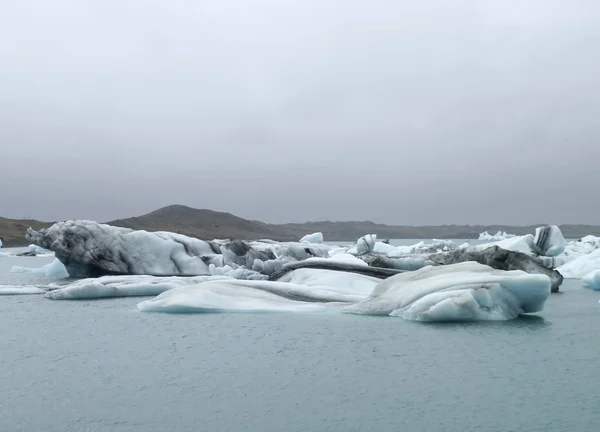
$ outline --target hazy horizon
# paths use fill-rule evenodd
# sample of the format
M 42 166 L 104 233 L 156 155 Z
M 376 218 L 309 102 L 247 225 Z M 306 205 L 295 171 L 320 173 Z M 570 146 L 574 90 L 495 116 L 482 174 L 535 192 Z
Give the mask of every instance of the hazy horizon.
M 455 225 L 488 226 L 512 226 L 516 227 L 525 226 L 540 226 L 546 224 L 569 225 L 585 225 L 600 226 L 600 224 L 586 224 L 575 222 L 558 223 L 551 221 L 539 221 L 527 224 L 509 224 L 501 222 L 477 223 L 451 223 L 429 224 L 411 224 L 391 223 L 369 219 L 363 220 L 354 219 L 326 220 L 294 220 L 279 222 L 271 222 L 257 219 L 247 218 L 239 214 L 234 215 L 245 219 L 268 223 L 280 224 L 293 223 L 328 222 L 372 222 L 378 224 L 405 226 L 432 226 Z M 111 222 L 118 219 L 123 219 L 145 215 L 152 212 L 163 208 L 163 207 L 153 209 L 143 213 L 128 215 L 121 217 L 103 220 L 96 218 L 79 218 L 84 219 L 94 220 L 102 223 Z M 0 218 L 18 219 L 25 220 L 37 220 L 43 222 L 55 222 L 63 220 L 76 219 L 78 218 L 66 218 L 50 220 L 41 219 L 29 216 L 11 218 L 4 215 L 0 214 Z M 217 209 L 195 208 L 198 210 L 210 210 L 218 212 L 232 213 Z M 176 206 L 180 205 L 190 207 L 183 204 L 172 204 L 169 206 Z
M 493 224 L 526 225 L 541 223 L 596 224 L 600 205 L 595 198 L 600 131 L 600 2 L 551 0 L 509 1 L 474 0 L 413 2 L 385 0 L 370 2 L 324 0 L 191 2 L 186 0 L 27 1 L 10 0 L 0 3 L 0 144 L 0 216 L 12 218 L 30 217 L 41 220 L 86 219 L 106 221 L 140 215 L 173 203 L 228 212 L 244 218 L 275 223 L 333 220 L 371 221 L 393 225 Z

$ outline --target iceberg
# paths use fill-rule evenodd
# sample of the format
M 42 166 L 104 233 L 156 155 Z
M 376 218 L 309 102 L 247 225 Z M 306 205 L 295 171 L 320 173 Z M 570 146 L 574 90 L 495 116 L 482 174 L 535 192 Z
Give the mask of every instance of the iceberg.
M 485 232 L 479 234 L 478 240 L 483 241 L 494 241 L 503 240 L 511 238 L 516 236 L 513 234 L 509 234 L 505 232 L 499 231 L 494 235 L 489 234 L 487 231 L 483 231 Z
M 582 281 L 585 287 L 596 290 L 600 290 L 600 270 L 596 270 L 589 273 L 582 278 Z
M 136 276 L 102 276 L 104 277 L 82 279 L 66 284 L 49 284 L 45 297 L 54 300 L 73 300 L 144 296 L 156 296 L 168 290 L 192 285 L 196 285 L 209 280 L 226 280 L 232 278 L 221 276 L 172 277 Z
M 45 290 L 36 286 L 30 285 L 21 286 L 11 285 L 0 285 L 0 295 L 25 295 L 38 294 L 42 294 L 46 292 Z
M 40 276 L 60 278 L 65 278 L 69 277 L 67 270 L 63 264 L 57 259 L 54 259 L 52 262 L 40 268 L 33 268 L 18 266 L 13 266 L 10 271 L 12 273 L 28 273 L 36 276 Z
M 150 300 L 142 302 L 137 305 L 138 309 L 143 312 L 194 313 L 239 312 L 315 312 L 327 310 L 327 304 L 305 301 L 298 301 L 290 299 L 265 291 L 258 290 L 253 287 L 240 286 L 230 282 L 207 282 L 195 288 L 180 288 L 168 291 Z
M 322 233 L 320 232 L 316 232 L 316 233 L 305 235 L 300 241 L 300 243 L 306 243 L 321 244 L 324 242 L 324 238 Z
M 566 278 L 571 278 L 580 279 L 594 271 L 600 269 L 600 249 L 596 249 L 596 250 L 588 254 L 580 256 L 558 267 L 557 270 Z
M 545 227 L 540 227 L 536 228 L 535 235 L 529 234 L 521 236 L 516 236 L 512 235 L 500 238 L 495 236 L 490 236 L 489 240 L 494 240 L 493 242 L 474 246 L 475 249 L 482 250 L 493 245 L 498 246 L 504 249 L 521 252 L 538 256 L 554 257 L 561 254 L 564 250 L 567 244 L 559 227 L 555 225 Z
M 550 293 L 550 279 L 544 275 L 532 275 L 519 270 L 511 271 L 499 271 L 478 263 L 465 262 L 458 264 L 438 267 L 428 266 L 416 271 L 400 274 L 389 278 L 379 284 L 367 299 L 342 309 L 346 313 L 395 316 L 414 321 L 461 321 L 484 320 L 507 320 L 515 318 L 522 314 L 541 311 Z
M 356 246 L 356 250 L 358 254 L 363 254 L 367 253 L 372 252 L 375 247 L 377 236 L 374 234 L 368 234 L 358 239 Z
M 414 272 L 400 274 L 381 281 L 360 275 L 335 273 L 325 270 L 299 269 L 286 275 L 285 282 L 226 280 L 210 281 L 166 290 L 155 298 L 138 303 L 138 310 L 145 312 L 195 313 L 242 312 L 317 312 L 334 311 L 358 314 L 395 316 L 418 321 L 509 320 L 525 313 L 531 313 L 541 311 L 550 292 L 550 282 L 547 276 L 528 274 L 522 271 L 500 271 L 474 262 L 466 262 L 447 266 L 437 267 L 429 266 Z
M 563 275 L 559 271 L 548 268 L 540 259 L 525 253 L 504 249 L 496 245 L 487 245 L 485 249 L 478 248 L 457 249 L 447 252 L 441 252 L 429 254 L 411 255 L 396 257 L 392 257 L 374 254 L 360 256 L 371 266 L 411 271 L 417 270 L 426 266 L 440 266 L 470 261 L 477 262 L 498 270 L 521 270 L 531 274 L 540 274 L 545 275 L 551 280 L 552 292 L 557 292 L 563 281 Z
M 330 248 L 323 244 L 283 243 L 264 241 L 244 242 L 240 240 L 226 241 L 205 241 L 169 232 L 152 232 L 116 227 L 91 221 L 67 221 L 57 223 L 38 232 L 30 228 L 27 232 L 27 238 L 38 246 L 53 251 L 72 277 L 95 277 L 109 275 L 197 276 L 216 274 L 211 268 L 230 266 L 223 271 L 236 271 L 243 267 L 238 273 L 257 278 L 259 272 L 276 271 L 284 262 L 305 259 L 312 257 L 328 257 Z
M 567 243 L 559 227 L 555 225 L 545 227 L 541 227 L 537 228 L 535 234 L 533 251 L 538 255 L 550 257 L 554 257 L 560 255 L 564 250 L 567 244 Z

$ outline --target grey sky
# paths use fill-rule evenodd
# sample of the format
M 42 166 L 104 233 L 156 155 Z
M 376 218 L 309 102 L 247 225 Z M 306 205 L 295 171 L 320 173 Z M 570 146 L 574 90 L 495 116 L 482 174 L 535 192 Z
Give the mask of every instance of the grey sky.
M 600 223 L 598 166 L 600 162 L 600 3 L 594 0 L 345 1 L 339 0 L 186 0 L 2 0 L 0 6 L 0 217 L 28 216 L 48 220 L 76 218 L 103 220 L 138 215 L 172 203 L 232 212 L 240 216 L 272 222 L 319 220 L 364 220 L 400 224 L 489 223 Z

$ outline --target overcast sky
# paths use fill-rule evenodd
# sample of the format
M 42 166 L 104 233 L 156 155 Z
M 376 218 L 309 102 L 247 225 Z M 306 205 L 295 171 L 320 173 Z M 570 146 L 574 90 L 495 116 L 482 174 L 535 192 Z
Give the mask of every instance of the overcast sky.
M 243 217 L 272 222 L 320 220 L 367 220 L 398 224 L 507 223 L 600 223 L 600 3 L 596 0 L 426 0 L 284 0 L 2 0 L 0 6 L 0 216 L 49 220 L 83 218 L 103 221 L 146 213 L 162 206 L 176 203 L 234 213 Z

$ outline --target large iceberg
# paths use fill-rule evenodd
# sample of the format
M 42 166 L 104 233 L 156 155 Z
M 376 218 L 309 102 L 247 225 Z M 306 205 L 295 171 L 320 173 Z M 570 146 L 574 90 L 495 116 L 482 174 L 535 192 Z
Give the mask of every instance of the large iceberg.
M 329 253 L 329 246 L 319 244 L 248 242 L 237 240 L 227 242 L 205 241 L 169 232 L 158 232 L 136 231 L 90 221 L 68 221 L 57 223 L 38 232 L 31 229 L 27 230 L 27 238 L 40 247 L 54 251 L 56 256 L 65 266 L 71 277 L 94 277 L 108 275 L 121 275 L 190 276 L 215 274 L 214 268 L 229 266 L 232 271 L 241 267 L 245 270 L 244 274 L 259 278 L 259 274 L 278 270 L 285 262 L 305 259 L 311 257 L 326 257 Z
M 439 266 L 471 261 L 486 265 L 498 270 L 521 270 L 533 274 L 541 274 L 547 276 L 551 281 L 552 291 L 557 292 L 564 279 L 560 272 L 549 268 L 540 260 L 533 256 L 525 253 L 504 249 L 496 245 L 489 246 L 484 249 L 471 248 L 456 249 L 448 252 L 441 252 L 430 254 L 409 255 L 397 257 L 392 257 L 375 254 L 361 256 L 366 262 L 375 267 L 392 268 L 409 271 L 413 271 L 429 265 Z
M 516 236 L 513 234 L 509 234 L 505 232 L 499 231 L 494 235 L 489 234 L 487 231 L 483 231 L 485 232 L 479 234 L 478 240 L 483 241 L 494 241 L 503 240 L 511 238 Z
M 265 280 L 274 275 L 279 277 L 288 265 L 316 258 L 327 260 L 322 264 L 299 264 L 299 266 L 351 272 L 377 277 L 387 277 L 401 270 L 412 271 L 428 265 L 445 265 L 467 261 L 475 261 L 502 270 L 522 270 L 532 273 L 545 274 L 551 278 L 553 291 L 558 290 L 563 277 L 535 258 L 537 253 L 556 253 L 562 248 L 559 228 L 542 229 L 534 235 L 513 238 L 499 242 L 494 246 L 458 247 L 448 240 L 435 240 L 431 243 L 421 242 L 411 246 L 394 246 L 378 241 L 376 235 L 370 234 L 360 238 L 354 247 L 336 247 L 315 243 L 281 243 L 270 241 L 213 240 L 205 241 L 167 232 L 134 231 L 89 221 L 68 221 L 57 223 L 38 232 L 29 229 L 27 236 L 36 245 L 54 251 L 57 259 L 63 263 L 69 275 L 73 277 L 95 277 L 109 275 L 198 276 L 227 276 L 239 279 Z M 335 264 L 336 257 L 354 255 L 372 268 L 368 270 L 356 268 L 357 263 Z M 501 248 L 502 242 L 514 242 Z
M 528 274 L 522 271 L 498 271 L 477 263 L 466 262 L 448 266 L 438 267 L 428 266 L 414 272 L 403 273 L 389 278 L 377 285 L 370 296 L 363 301 L 344 308 L 345 312 L 358 314 L 398 316 L 409 320 L 424 321 L 498 320 L 507 320 L 515 318 L 521 314 L 541 311 L 550 292 L 550 281 L 547 276 Z
M 550 291 L 550 281 L 545 275 L 531 275 L 521 271 L 499 271 L 477 263 L 468 262 L 441 267 L 427 267 L 417 271 L 397 275 L 382 281 L 360 275 L 332 273 L 326 270 L 299 269 L 288 275 L 285 282 L 227 280 L 211 281 L 168 290 L 154 298 L 138 304 L 139 310 L 149 312 L 198 313 L 231 311 L 244 312 L 310 312 L 341 311 L 358 314 L 399 316 L 405 319 L 423 321 L 492 320 L 506 320 L 515 318 L 521 314 L 541 311 Z

